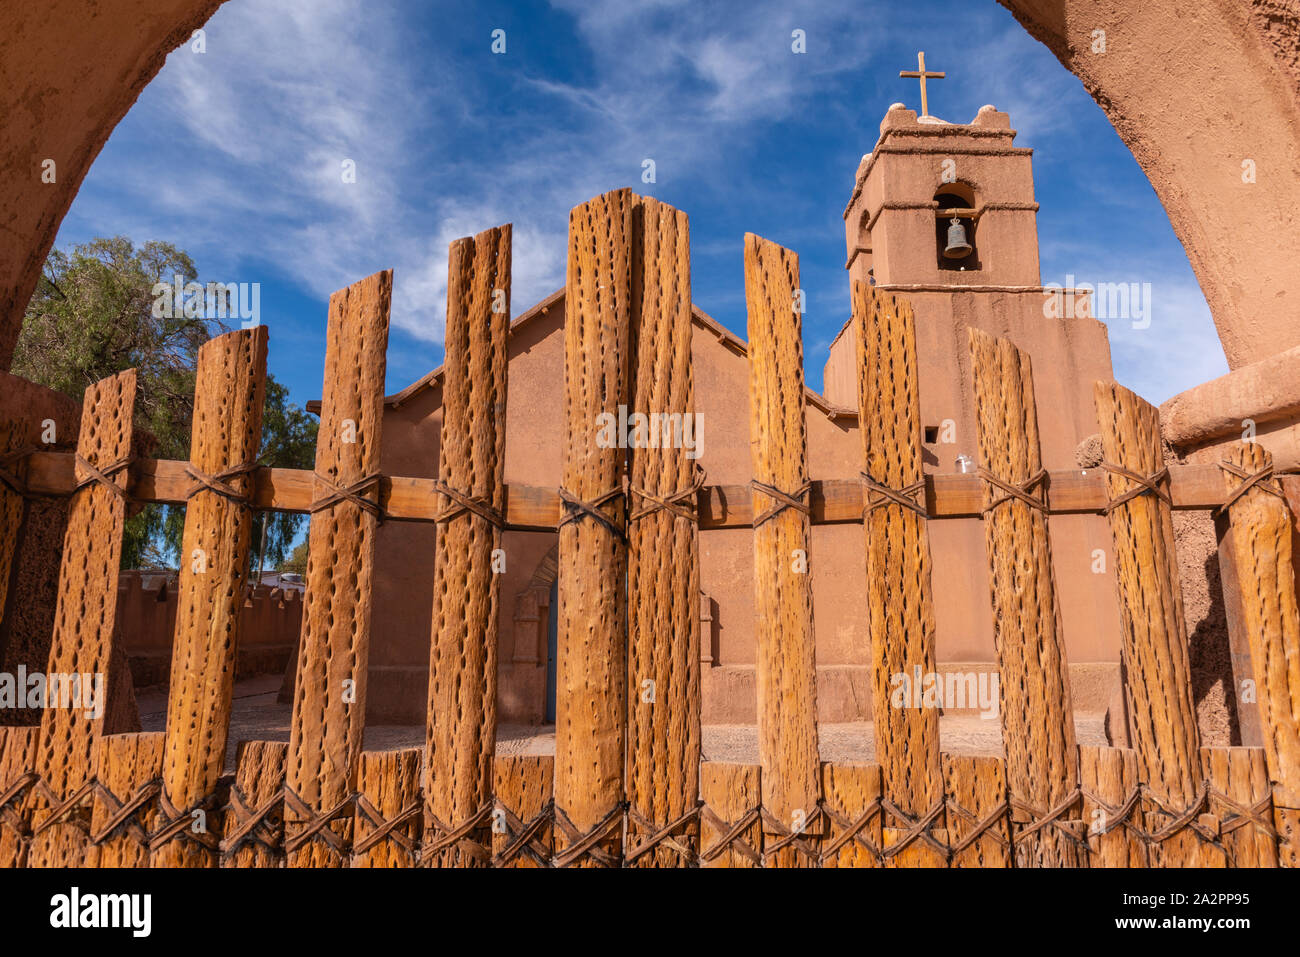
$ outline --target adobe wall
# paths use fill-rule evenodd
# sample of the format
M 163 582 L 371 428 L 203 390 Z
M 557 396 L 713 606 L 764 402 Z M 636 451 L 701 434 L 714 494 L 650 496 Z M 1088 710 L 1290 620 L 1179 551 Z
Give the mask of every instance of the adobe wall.
M 1300 0 L 1206 0 L 1191 4 L 1175 0 L 999 0 L 1082 81 L 1144 170 L 1188 256 L 1211 311 L 1231 372 L 1179 395 L 1161 405 L 1161 427 L 1172 455 L 1186 462 L 1212 462 L 1254 422 L 1258 440 L 1273 454 L 1279 470 L 1300 465 L 1300 318 L 1294 295 L 1300 282 L 1292 242 L 1300 200 Z M 1175 515 L 1175 533 L 1202 743 L 1208 745 L 1259 744 L 1242 730 L 1231 687 L 1230 638 L 1223 603 L 1215 524 L 1207 514 Z M 1105 53 L 1094 52 L 1094 31 L 1105 31 Z
M 1163 435 L 1170 444 L 1186 455 L 1200 449 L 1221 449 L 1251 434 L 1269 450 L 1279 471 L 1300 469 L 1300 347 L 1296 347 L 1192 388 L 1166 401 L 1160 408 Z M 1298 308 L 1295 321 L 1300 327 L 1300 312 Z
M 1146 174 L 1187 254 L 1212 313 L 1231 369 L 1239 368 L 1300 344 L 1294 293 L 1298 283 L 1292 237 L 1300 204 L 1300 1 L 1278 0 L 999 0 L 1033 36 L 1045 44 L 1095 99 Z M 1094 52 L 1094 31 L 1105 31 L 1105 52 Z M 1253 161 L 1255 182 L 1243 182 L 1243 161 Z
M 878 142 L 859 164 L 851 196 L 844 213 L 847 249 L 851 257 L 856 247 L 865 245 L 871 252 L 851 259 L 850 279 L 866 283 L 869 261 L 876 281 L 883 284 L 1035 287 L 1040 281 L 1032 159 L 1033 149 L 1015 146 L 1009 115 L 986 104 L 970 124 L 951 123 L 932 117 L 923 117 L 895 102 L 882 118 Z M 936 195 L 940 191 L 958 194 L 979 213 L 963 221 L 977 252 L 953 270 L 936 247 Z
M 967 325 L 1009 339 L 1035 359 L 1035 387 L 1043 462 L 1048 469 L 1076 469 L 1075 451 L 1080 442 L 1097 430 L 1091 383 L 1113 377 L 1105 325 L 1086 316 L 1068 320 L 1044 318 L 1044 292 L 899 291 L 883 286 L 913 303 L 916 322 L 920 401 L 923 426 L 937 427 L 941 441 L 924 444 L 926 472 L 958 472 L 958 455 L 979 460 L 973 384 L 966 330 Z M 1112 539 L 1106 519 L 1098 516 L 1071 515 L 1052 518 L 1053 561 L 1070 662 L 1118 662 L 1119 621 L 1112 573 Z M 930 523 L 932 555 L 971 582 L 971 587 L 951 590 L 936 610 L 940 640 L 940 657 L 955 660 L 988 660 L 993 649 L 984 538 L 979 522 L 941 521 Z M 850 322 L 833 343 L 826 369 L 827 397 L 839 405 L 856 404 L 856 330 Z M 1105 575 L 1092 571 L 1098 549 L 1105 559 Z M 949 435 L 943 423 L 952 422 L 951 443 L 941 440 Z
M 380 529 L 376 561 L 377 596 L 372 637 L 368 714 L 374 722 L 423 722 L 432 608 L 433 526 L 389 522 Z M 865 720 L 871 709 L 863 533 L 860 525 L 814 526 L 810 558 L 818 664 L 818 710 L 823 721 Z M 700 538 L 704 721 L 711 723 L 753 723 L 756 712 L 752 537 L 749 529 L 703 531 Z M 1054 555 L 1077 711 L 1103 712 L 1109 706 L 1118 683 L 1118 632 L 1112 576 L 1091 574 L 1092 549 L 1110 550 L 1109 531 L 1093 516 L 1053 519 Z M 563 298 L 511 335 L 505 481 L 557 487 L 561 482 L 563 350 Z M 507 721 L 541 721 L 546 693 L 546 631 L 556 534 L 508 532 L 503 539 L 508 568 L 501 582 L 499 717 Z M 938 657 L 945 668 L 989 671 L 994 658 L 983 530 L 977 519 L 931 522 L 930 532 L 935 571 Z M 697 405 L 702 421 L 702 462 L 710 484 L 747 484 L 751 475 L 747 362 L 742 341 L 696 322 L 692 350 Z M 440 395 L 436 384 L 386 409 L 383 470 L 426 477 L 435 476 Z M 862 449 L 855 416 L 816 397 L 808 403 L 809 472 L 813 479 L 854 477 L 861 468 Z M 960 373 L 929 359 L 923 364 L 922 394 L 933 397 L 923 408 L 961 419 L 974 415 L 957 397 Z M 1073 467 L 1073 435 L 1055 438 L 1048 462 L 1054 467 Z M 940 310 L 927 325 L 925 352 L 953 347 L 935 339 L 933 329 L 953 318 Z M 926 466 L 951 471 L 954 451 L 946 449 Z M 1021 321 L 1031 324 L 1029 298 L 1025 298 Z M 1096 371 L 1081 358 L 1080 374 Z M 1052 401 L 1065 402 L 1043 383 Z
M 120 574 L 115 619 L 114 645 L 125 653 L 134 685 L 138 687 L 165 685 L 169 682 L 178 600 L 176 582 L 165 573 L 155 574 L 128 569 Z M 300 591 L 259 586 L 246 586 L 244 603 L 241 610 L 236 679 L 259 674 L 282 674 L 294 650 L 301 629 L 302 603 Z
M 1218 465 L 1243 438 L 1251 437 L 1272 454 L 1276 472 L 1296 472 L 1300 464 L 1300 347 L 1237 370 L 1171 398 L 1160 407 L 1162 431 L 1170 459 L 1190 464 Z M 1256 726 L 1240 711 L 1254 706 L 1238 701 L 1232 681 L 1252 674 L 1234 674 L 1231 656 L 1249 651 L 1242 635 L 1232 636 L 1221 584 L 1223 572 L 1218 557 L 1227 525 L 1204 512 L 1175 515 L 1175 532 L 1188 633 L 1191 637 L 1193 681 L 1206 745 L 1261 745 Z M 1292 549 L 1300 554 L 1300 478 L 1293 474 L 1279 477 L 1293 515 Z
M 427 696 L 427 675 L 433 592 L 435 529 L 430 523 L 388 522 L 381 525 L 376 538 L 375 571 L 371 578 L 373 598 L 369 660 L 369 682 L 366 696 L 367 720 L 379 723 L 395 723 L 411 716 L 411 704 L 419 701 L 422 714 Z M 384 409 L 379 467 L 385 474 L 437 478 L 442 412 L 438 392 L 425 392 L 407 406 Z

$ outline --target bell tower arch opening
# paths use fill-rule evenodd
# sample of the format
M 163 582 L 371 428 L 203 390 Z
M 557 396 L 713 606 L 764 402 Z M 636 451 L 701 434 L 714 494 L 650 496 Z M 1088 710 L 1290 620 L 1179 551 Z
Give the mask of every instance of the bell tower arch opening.
M 964 182 L 944 183 L 936 193 L 934 199 L 936 204 L 935 237 L 939 269 L 947 271 L 963 271 L 978 270 L 982 268 L 976 241 L 976 225 L 978 217 L 977 197 L 973 188 Z

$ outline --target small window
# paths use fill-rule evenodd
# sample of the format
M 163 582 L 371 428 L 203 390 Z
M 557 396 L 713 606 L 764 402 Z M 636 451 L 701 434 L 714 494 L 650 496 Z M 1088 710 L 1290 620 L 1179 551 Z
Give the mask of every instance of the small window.
M 924 440 L 925 444 L 934 444 L 938 442 L 939 426 L 928 426 L 924 428 Z

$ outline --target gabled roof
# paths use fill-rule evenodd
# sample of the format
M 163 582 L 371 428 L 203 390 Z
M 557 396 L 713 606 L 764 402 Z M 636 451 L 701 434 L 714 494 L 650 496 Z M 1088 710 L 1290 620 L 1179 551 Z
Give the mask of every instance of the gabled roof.
M 748 343 L 731 332 L 697 306 L 692 303 L 692 320 L 696 326 L 709 332 L 721 344 L 739 356 L 748 357 Z M 386 408 L 397 408 L 429 389 L 440 385 L 445 367 L 440 365 L 400 391 L 384 398 Z M 563 300 L 565 290 L 561 288 L 543 299 L 513 320 L 510 327 L 511 335 L 546 314 Z M 830 419 L 857 418 L 857 410 L 833 405 L 823 396 L 806 387 L 805 392 L 808 403 L 821 411 Z M 306 407 L 308 411 L 319 415 L 321 400 L 311 400 Z
M 385 397 L 385 407 L 397 408 L 436 384 L 440 385 L 445 365 L 440 365 L 396 394 Z M 521 329 L 547 313 L 563 299 L 565 290 L 562 288 L 546 297 L 517 317 L 511 323 L 509 332 L 512 336 Z

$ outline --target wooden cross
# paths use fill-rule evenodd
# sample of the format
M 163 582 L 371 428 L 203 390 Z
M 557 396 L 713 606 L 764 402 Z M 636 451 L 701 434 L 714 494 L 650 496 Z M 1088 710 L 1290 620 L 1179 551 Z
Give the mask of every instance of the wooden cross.
M 900 71 L 900 78 L 919 78 L 921 96 L 922 116 L 928 116 L 928 106 L 926 86 L 926 79 L 942 79 L 947 75 L 943 72 L 927 72 L 925 68 L 924 52 L 920 51 L 918 55 L 918 71 Z

